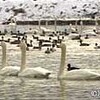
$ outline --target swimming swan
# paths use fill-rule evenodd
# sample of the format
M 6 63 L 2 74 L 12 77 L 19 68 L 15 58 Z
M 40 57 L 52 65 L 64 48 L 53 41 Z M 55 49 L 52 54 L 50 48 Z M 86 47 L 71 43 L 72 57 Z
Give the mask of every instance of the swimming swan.
M 31 68 L 27 68 L 26 65 L 26 44 L 25 41 L 21 42 L 22 55 L 25 55 L 23 56 L 22 56 L 21 60 L 22 58 L 21 62 L 22 60 L 21 65 L 21 70 L 18 76 L 22 77 L 26 77 L 37 78 L 48 78 L 51 73 L 51 71 L 49 71 L 46 69 L 39 67 Z
M 66 53 L 66 47 L 65 43 L 62 43 L 61 46 L 61 61 L 59 70 L 58 75 L 58 79 L 63 79 L 76 80 L 91 80 L 100 79 L 100 73 L 99 75 L 100 72 L 95 69 L 81 69 L 69 71 L 65 71 L 64 69 L 65 65 Z
M 19 70 L 20 72 L 20 67 L 16 66 L 6 66 L 6 56 L 7 58 L 6 51 L 6 43 L 3 41 L 1 41 L 2 53 L 2 69 L 1 67 L 0 74 L 2 75 L 6 75 L 4 76 L 10 75 L 14 76 L 18 75 Z

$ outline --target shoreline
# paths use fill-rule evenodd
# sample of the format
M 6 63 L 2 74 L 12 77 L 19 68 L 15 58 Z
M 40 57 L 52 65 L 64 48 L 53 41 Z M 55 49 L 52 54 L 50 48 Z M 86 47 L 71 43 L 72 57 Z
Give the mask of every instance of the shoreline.
M 80 21 L 82 20 L 70 19 L 68 20 L 41 20 L 40 24 L 42 25 L 46 25 L 48 22 L 48 25 L 55 25 L 55 21 L 56 23 L 56 25 L 69 25 L 70 24 L 75 25 L 77 21 L 77 25 L 80 25 Z M 36 21 L 16 21 L 16 24 L 19 25 L 39 25 L 39 20 L 34 20 Z M 95 19 L 91 19 L 85 20 L 87 19 L 82 19 L 83 25 L 95 25 L 96 20 Z M 10 23 L 11 22 L 4 22 L 1 24 L 6 25 Z M 100 20 L 97 20 L 98 25 L 100 25 Z

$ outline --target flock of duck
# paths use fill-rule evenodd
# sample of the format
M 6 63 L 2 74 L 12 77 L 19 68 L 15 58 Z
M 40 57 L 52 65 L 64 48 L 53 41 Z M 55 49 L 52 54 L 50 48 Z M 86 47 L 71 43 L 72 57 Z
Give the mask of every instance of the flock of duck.
M 52 34 L 48 34 L 48 36 L 45 36 L 45 32 L 43 30 L 43 34 L 39 35 L 36 34 L 36 32 L 31 35 L 32 39 L 28 42 L 28 35 L 25 33 L 23 34 L 18 31 L 18 33 L 16 34 L 12 32 L 11 31 L 11 35 L 12 37 L 7 39 L 6 41 L 5 36 L 1 36 L 1 40 L 2 54 L 2 63 L 0 73 L 0 75 L 10 75 L 22 77 L 42 78 L 46 78 L 46 79 L 50 78 L 54 78 L 56 76 L 53 76 L 53 72 L 41 67 L 30 68 L 27 66 L 26 65 L 26 53 L 27 49 L 29 51 L 31 47 L 33 50 L 36 49 L 40 51 L 41 51 L 43 47 L 47 48 L 45 52 L 43 53 L 49 54 L 56 51 L 57 48 L 60 48 L 61 50 L 61 60 L 59 69 L 58 74 L 56 78 L 60 79 L 64 79 L 81 80 L 89 80 L 100 79 L 100 72 L 95 69 L 81 69 L 69 71 L 65 71 L 66 52 L 66 46 L 65 39 L 66 35 L 67 37 L 71 35 L 76 34 L 75 36 L 70 39 L 73 40 L 78 40 L 78 41 L 80 44 L 80 46 L 88 46 L 91 44 L 85 43 L 84 44 L 82 37 L 84 37 L 80 34 L 79 34 L 77 30 L 73 32 L 69 33 L 65 30 L 64 32 L 52 32 Z M 21 53 L 21 62 L 20 66 L 6 66 L 6 59 L 7 55 L 6 54 L 7 48 L 7 44 L 6 42 L 10 43 L 12 45 L 17 45 L 17 47 L 20 47 Z M 85 36 L 85 39 L 89 39 L 89 37 L 88 32 Z M 96 42 L 95 45 L 95 49 L 96 49 L 100 48 Z M 37 46 L 33 45 L 33 41 L 36 41 L 38 45 Z M 94 36 L 98 35 L 97 34 L 96 32 Z M 12 42 L 12 38 L 14 39 Z

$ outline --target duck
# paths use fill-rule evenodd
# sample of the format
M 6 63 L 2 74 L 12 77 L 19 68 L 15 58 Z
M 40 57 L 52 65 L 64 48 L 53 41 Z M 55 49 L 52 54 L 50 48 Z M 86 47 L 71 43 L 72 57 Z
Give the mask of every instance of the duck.
M 93 48 L 98 49 L 100 49 L 100 46 L 98 46 L 98 43 L 95 43 L 95 47 Z
M 40 38 L 38 36 L 32 35 L 33 39 L 39 40 L 38 39 Z
M 70 62 L 67 66 L 68 66 L 67 71 L 76 70 L 77 69 L 81 69 L 76 67 L 71 67 L 71 66 Z
M 52 44 L 52 48 L 51 46 L 50 51 L 54 52 L 55 50 L 56 52 L 55 45 L 56 44 Z
M 11 39 L 9 38 L 6 40 L 4 40 L 4 36 L 0 37 L 2 38 L 0 41 L 10 42 Z
M 89 39 L 88 33 L 87 35 L 86 33 L 85 39 Z
M 39 46 L 33 46 L 33 49 L 37 50 L 41 50 L 42 48 Z
M 80 39 L 80 46 L 88 46 L 91 45 L 87 43 L 83 43 L 83 40 Z
M 94 28 L 93 32 L 97 33 L 95 34 L 100 34 L 100 32 L 95 30 Z
M 43 42 L 42 47 L 51 47 L 51 43 L 44 43 Z
M 77 36 L 70 38 L 73 40 L 77 40 L 81 39 L 81 35 Z
M 49 48 L 47 48 L 45 52 L 46 54 L 50 54 L 51 52 Z
M 11 39 L 9 37 L 8 39 L 3 41 L 8 42 L 9 42 L 9 44 Z
M 12 44 L 20 44 L 21 40 L 20 39 L 22 38 L 18 37 L 17 40 L 15 40 L 9 43 Z

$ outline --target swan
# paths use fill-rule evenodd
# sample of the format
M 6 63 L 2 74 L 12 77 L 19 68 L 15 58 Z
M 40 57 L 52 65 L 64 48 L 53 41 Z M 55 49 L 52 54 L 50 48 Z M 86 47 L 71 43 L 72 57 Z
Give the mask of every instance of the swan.
M 0 74 L 3 75 L 7 76 L 8 75 L 16 76 L 20 70 L 20 67 L 16 66 L 6 66 L 6 56 L 7 58 L 6 51 L 6 44 L 3 40 L 1 43 L 2 51 L 2 67 L 0 71 Z
M 83 43 L 83 40 L 80 39 L 80 46 L 88 46 L 91 45 L 87 43 Z
M 37 78 L 48 78 L 51 73 L 52 72 L 48 70 L 41 67 L 29 68 L 26 67 L 26 44 L 24 40 L 21 44 L 21 49 L 24 51 L 22 53 L 24 54 L 21 54 L 25 56 L 22 56 L 21 60 L 22 58 L 21 62 L 22 60 L 21 65 L 21 69 L 19 74 L 18 75 L 18 76 L 23 77 Z
M 100 79 L 100 73 L 99 75 L 100 72 L 95 69 L 80 69 L 76 70 L 66 71 L 64 70 L 66 57 L 66 47 L 65 43 L 62 43 L 61 46 L 61 60 L 60 67 L 58 73 L 58 77 L 57 75 L 58 79 L 63 79 L 76 80 L 91 80 Z

